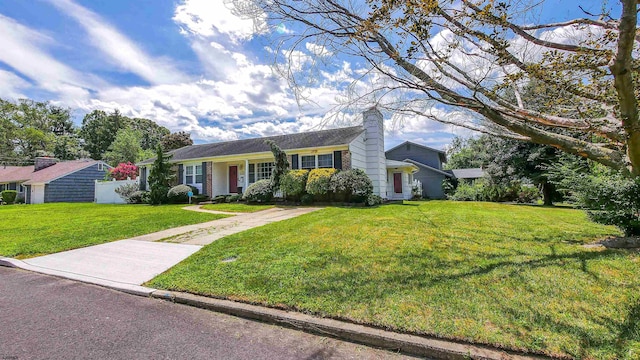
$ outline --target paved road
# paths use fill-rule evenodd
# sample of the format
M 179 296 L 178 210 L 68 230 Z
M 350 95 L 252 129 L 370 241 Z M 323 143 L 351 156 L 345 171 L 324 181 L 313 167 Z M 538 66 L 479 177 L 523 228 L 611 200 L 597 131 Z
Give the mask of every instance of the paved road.
M 401 355 L 279 327 L 158 300 L 130 295 L 95 286 L 21 270 L 0 267 L 0 359 L 411 359 Z

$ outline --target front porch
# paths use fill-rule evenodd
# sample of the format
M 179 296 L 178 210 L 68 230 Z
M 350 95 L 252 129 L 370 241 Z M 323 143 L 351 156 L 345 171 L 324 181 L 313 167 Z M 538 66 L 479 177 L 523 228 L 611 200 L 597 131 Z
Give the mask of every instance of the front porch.
M 412 193 L 413 179 L 413 174 L 419 171 L 418 167 L 410 163 L 392 160 L 386 160 L 387 174 L 387 199 L 392 200 L 409 200 L 413 197 Z

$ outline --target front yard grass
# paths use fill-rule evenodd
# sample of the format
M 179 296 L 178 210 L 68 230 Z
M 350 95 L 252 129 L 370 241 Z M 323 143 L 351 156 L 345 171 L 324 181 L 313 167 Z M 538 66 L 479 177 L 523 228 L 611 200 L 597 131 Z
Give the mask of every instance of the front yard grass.
M 590 359 L 636 359 L 640 357 L 640 254 L 633 251 L 587 248 L 580 245 L 611 235 L 620 235 L 617 229 L 590 222 L 582 212 L 573 209 L 481 203 L 431 201 L 366 208 L 329 208 L 227 237 L 213 243 L 147 284 L 152 287 L 193 293 L 307 312 L 396 330 L 487 344 L 503 348 L 541 353 L 554 356 Z M 231 257 L 238 259 L 231 262 L 220 262 Z
M 2 226 L 0 233 L 0 256 L 26 258 L 88 246 L 150 233 L 174 227 L 204 222 L 226 217 L 226 215 L 208 214 L 182 210 L 183 205 L 152 206 L 144 205 L 115 205 L 84 203 L 53 203 L 38 205 L 22 205 L 0 206 L 0 222 Z
M 202 209 L 220 211 L 231 212 L 246 213 L 250 213 L 269 209 L 275 207 L 275 205 L 263 205 L 255 204 L 233 203 L 220 203 L 216 204 L 210 204 L 201 206 Z

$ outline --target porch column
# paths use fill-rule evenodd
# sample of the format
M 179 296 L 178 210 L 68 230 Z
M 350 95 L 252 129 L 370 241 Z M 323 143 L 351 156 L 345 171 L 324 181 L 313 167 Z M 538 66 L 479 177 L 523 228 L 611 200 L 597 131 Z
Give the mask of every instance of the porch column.
M 245 160 L 245 177 L 244 179 L 245 181 L 243 189 L 245 192 L 249 185 L 249 161 L 247 160 Z

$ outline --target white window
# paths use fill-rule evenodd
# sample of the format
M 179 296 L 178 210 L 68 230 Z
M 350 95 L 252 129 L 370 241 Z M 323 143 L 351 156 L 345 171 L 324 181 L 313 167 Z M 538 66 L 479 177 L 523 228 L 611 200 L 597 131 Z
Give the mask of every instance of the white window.
M 185 184 L 193 184 L 193 173 L 194 167 L 192 166 L 187 166 L 185 169 Z
M 318 168 L 333 168 L 333 155 L 331 154 L 325 154 L 321 155 L 318 155 Z
M 275 165 L 273 162 L 268 162 L 266 163 L 260 163 L 256 164 L 256 180 L 269 179 L 271 176 L 273 169 Z
M 99 162 L 101 163 L 98 163 L 98 171 L 104 171 L 103 163 Z
M 314 169 L 316 166 L 315 159 L 315 155 L 312 155 L 308 156 L 302 156 L 301 159 L 301 169 Z
M 195 183 L 199 184 L 203 183 L 202 165 L 196 165 L 195 168 Z

